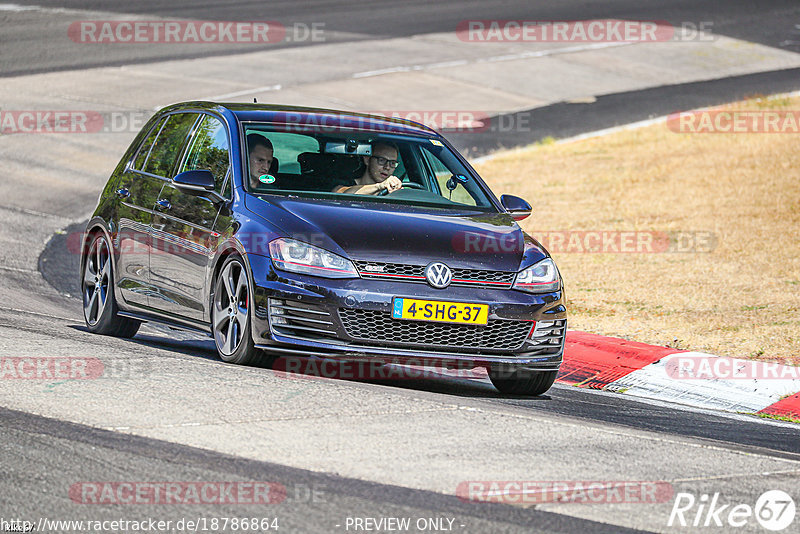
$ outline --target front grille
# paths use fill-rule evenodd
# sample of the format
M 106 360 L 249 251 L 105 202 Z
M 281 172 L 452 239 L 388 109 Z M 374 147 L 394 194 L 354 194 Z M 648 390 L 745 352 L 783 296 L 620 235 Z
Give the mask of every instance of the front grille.
M 391 313 L 377 311 L 340 308 L 339 315 L 346 332 L 354 340 L 391 345 L 497 351 L 514 351 L 522 346 L 531 329 L 532 323 L 524 321 L 496 320 L 490 319 L 486 326 L 399 320 L 392 318 Z
M 367 279 L 395 279 L 410 282 L 425 283 L 424 265 L 412 265 L 393 263 L 362 261 L 356 261 L 355 265 L 361 277 Z M 508 289 L 512 286 L 516 273 L 514 272 L 453 268 L 451 286 L 460 286 Z
M 566 323 L 565 318 L 560 320 L 544 321 L 538 321 L 526 348 L 532 348 L 539 354 L 558 354 L 562 349 L 565 341 Z
M 330 313 L 316 306 L 300 302 L 275 299 L 269 299 L 269 321 L 273 332 L 289 337 L 325 341 L 335 340 L 337 335 Z

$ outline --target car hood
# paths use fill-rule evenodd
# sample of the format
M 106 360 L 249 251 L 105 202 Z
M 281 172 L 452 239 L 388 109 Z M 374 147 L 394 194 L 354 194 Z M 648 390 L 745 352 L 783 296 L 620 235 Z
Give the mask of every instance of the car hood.
M 524 234 L 515 221 L 506 213 L 487 213 L 460 210 L 456 211 L 367 201 L 305 199 L 294 197 L 285 198 L 272 196 L 268 200 L 252 197 L 247 204 L 248 209 L 281 228 L 287 236 L 344 255 L 352 260 L 417 264 L 426 264 L 432 261 L 443 261 L 452 267 L 508 271 L 518 271 L 524 256 L 526 265 L 547 256 L 536 242 Z

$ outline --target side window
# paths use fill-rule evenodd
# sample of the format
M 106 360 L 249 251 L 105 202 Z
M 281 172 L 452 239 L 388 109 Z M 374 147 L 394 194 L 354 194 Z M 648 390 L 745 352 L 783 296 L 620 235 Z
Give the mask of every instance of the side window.
M 434 154 L 426 148 L 424 146 L 421 151 L 426 162 L 434 174 L 442 195 L 452 201 L 472 206 L 476 206 L 477 202 L 466 186 L 458 185 L 452 191 L 446 187 L 447 182 L 454 173 Z
M 442 161 L 426 149 L 423 149 L 422 152 L 429 166 L 434 173 L 437 180 L 440 184 L 441 187 L 444 183 L 452 174 Z
M 228 137 L 223 123 L 218 119 L 206 114 L 196 131 L 190 148 L 181 172 L 190 170 L 203 169 L 210 170 L 214 175 L 216 186 L 216 191 L 221 193 L 223 184 L 230 165 Z
M 144 166 L 153 144 L 158 135 L 158 134 L 166 119 L 162 117 L 152 129 L 140 147 L 134 163 L 133 169 L 142 170 Z
M 299 134 L 279 132 L 264 132 L 257 130 L 248 130 L 246 134 L 256 133 L 269 139 L 273 146 L 273 157 L 278 160 L 279 164 L 278 172 L 282 174 L 301 174 L 301 169 L 298 159 L 298 155 L 306 152 L 319 153 L 319 142 L 313 137 Z M 245 158 L 248 162 L 250 158 Z
M 150 155 L 145 165 L 144 171 L 156 175 L 171 178 L 171 172 L 183 146 L 188 133 L 197 118 L 197 113 L 180 113 L 169 116 L 152 148 Z

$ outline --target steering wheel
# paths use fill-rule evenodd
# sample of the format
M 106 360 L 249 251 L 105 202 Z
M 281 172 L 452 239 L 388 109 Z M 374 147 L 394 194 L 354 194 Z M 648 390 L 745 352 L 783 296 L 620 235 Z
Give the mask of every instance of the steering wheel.
M 402 184 L 402 188 L 408 188 L 422 190 L 426 190 L 426 188 L 420 184 L 415 182 L 405 182 Z M 384 189 L 379 192 L 377 196 L 385 196 L 389 194 L 388 189 Z

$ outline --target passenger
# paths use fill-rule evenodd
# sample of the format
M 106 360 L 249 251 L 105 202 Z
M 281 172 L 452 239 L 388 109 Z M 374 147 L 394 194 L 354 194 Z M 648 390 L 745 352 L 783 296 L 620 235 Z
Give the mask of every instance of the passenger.
M 268 174 L 273 161 L 273 146 L 270 140 L 258 134 L 249 134 L 247 138 L 248 149 L 249 183 L 251 190 L 263 188 L 263 184 L 259 179 L 260 177 Z
M 396 145 L 388 142 L 378 141 L 372 145 L 372 156 L 363 156 L 366 167 L 365 171 L 361 177 L 346 183 L 339 183 L 331 191 L 338 193 L 361 194 L 376 195 L 385 190 L 389 193 L 399 190 L 402 186 L 402 181 L 392 174 L 399 164 L 398 157 L 399 152 Z

